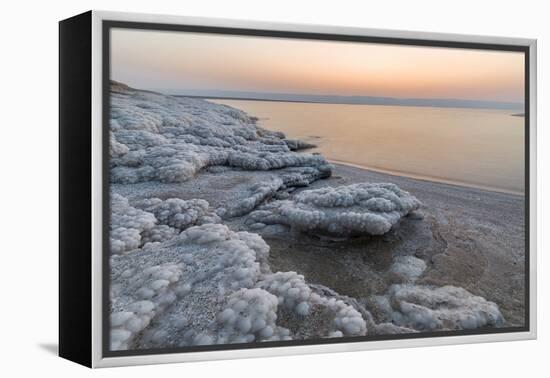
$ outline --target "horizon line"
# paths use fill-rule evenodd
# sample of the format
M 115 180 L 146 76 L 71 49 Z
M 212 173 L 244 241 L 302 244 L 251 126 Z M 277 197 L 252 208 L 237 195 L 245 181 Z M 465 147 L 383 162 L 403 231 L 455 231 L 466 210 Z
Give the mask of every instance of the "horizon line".
M 233 90 L 182 89 L 178 90 L 154 89 L 154 91 L 179 97 L 205 98 L 235 100 L 260 101 L 290 102 L 311 103 L 343 104 L 358 105 L 383 105 L 406 106 L 446 107 L 469 108 L 496 109 L 510 109 L 523 110 L 525 102 L 472 99 L 449 98 L 411 97 L 397 97 L 362 95 L 313 94 L 303 93 L 273 92 L 241 91 Z
M 255 91 L 204 89 L 171 89 L 161 88 L 143 89 L 132 87 L 121 81 L 110 79 L 114 83 L 122 84 L 134 89 L 145 91 L 156 92 L 177 97 L 182 97 L 216 99 L 254 101 L 294 102 L 298 103 L 333 104 L 366 105 L 412 106 L 427 107 L 487 109 L 510 110 L 523 110 L 525 102 L 474 99 L 415 97 L 393 97 L 383 96 L 361 95 L 317 94 L 259 91 Z

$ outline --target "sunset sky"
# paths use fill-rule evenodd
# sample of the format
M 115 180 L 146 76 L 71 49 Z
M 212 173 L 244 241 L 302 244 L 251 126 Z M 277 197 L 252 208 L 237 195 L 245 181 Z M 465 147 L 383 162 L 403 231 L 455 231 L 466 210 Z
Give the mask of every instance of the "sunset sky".
M 412 98 L 443 98 L 519 102 L 524 102 L 524 53 L 390 45 L 378 44 L 291 39 L 123 29 L 111 29 L 111 78 L 137 88 L 155 90 L 174 94 L 183 90 L 218 90 L 335 95 L 355 95 Z

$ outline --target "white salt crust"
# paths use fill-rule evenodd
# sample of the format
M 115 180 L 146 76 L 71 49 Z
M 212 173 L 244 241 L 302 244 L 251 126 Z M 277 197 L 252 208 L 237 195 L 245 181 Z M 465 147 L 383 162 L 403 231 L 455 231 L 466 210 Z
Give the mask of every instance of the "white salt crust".
M 327 187 L 319 189 L 302 191 L 289 200 L 274 201 L 262 207 L 250 214 L 252 219 L 265 224 L 279 223 L 288 225 L 299 230 L 339 236 L 362 235 L 381 235 L 386 233 L 404 217 L 420 207 L 420 202 L 413 196 L 394 185 L 385 183 L 381 184 L 361 183 L 346 186 L 334 187 Z
M 231 231 L 222 221 L 249 213 L 248 229 L 261 229 L 270 224 L 285 224 L 298 230 L 346 237 L 357 235 L 381 235 L 391 230 L 404 217 L 415 212 L 421 205 L 416 198 L 392 184 L 374 184 L 366 183 L 304 191 L 292 196 L 288 195 L 293 189 L 330 176 L 331 167 L 322 156 L 292 152 L 310 146 L 286 138 L 282 133 L 269 131 L 258 127 L 253 119 L 240 110 L 199 100 L 137 91 L 118 84 L 112 87 L 112 111 L 110 141 L 111 182 L 122 184 L 157 181 L 175 183 L 191 180 L 202 168 L 222 173 L 226 169 L 273 171 L 273 176 L 255 185 L 236 202 L 214 210 L 202 199 L 157 198 L 153 196 L 130 203 L 126 198 L 115 193 L 111 194 L 111 350 L 179 346 L 258 342 L 306 338 L 335 337 L 501 326 L 504 321 L 497 305 L 457 287 L 435 287 L 415 284 L 426 268 L 425 261 L 412 256 L 396 256 L 389 271 L 397 281 L 372 303 L 386 320 L 375 325 L 368 310 L 330 290 L 316 290 L 297 272 L 272 272 L 268 262 L 269 247 L 258 234 Z

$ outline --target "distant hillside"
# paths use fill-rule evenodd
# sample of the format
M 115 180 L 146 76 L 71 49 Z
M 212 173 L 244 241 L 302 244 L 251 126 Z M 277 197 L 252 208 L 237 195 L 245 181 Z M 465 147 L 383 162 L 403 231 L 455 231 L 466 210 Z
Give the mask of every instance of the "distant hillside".
M 388 105 L 399 106 L 417 106 L 440 107 L 467 108 L 521 110 L 523 109 L 523 103 L 474 100 L 450 99 L 416 98 L 401 98 L 366 96 L 313 95 L 309 94 L 274 93 L 231 91 L 179 90 L 171 94 L 178 96 L 223 99 L 274 101 L 297 102 L 317 103 L 348 104 Z M 165 93 L 167 91 L 158 90 Z

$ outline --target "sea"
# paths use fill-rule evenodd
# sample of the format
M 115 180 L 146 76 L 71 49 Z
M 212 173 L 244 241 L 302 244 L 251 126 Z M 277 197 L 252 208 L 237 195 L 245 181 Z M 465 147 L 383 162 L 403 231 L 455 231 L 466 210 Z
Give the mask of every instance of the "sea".
M 212 99 L 208 101 L 225 104 L 242 110 L 259 119 L 259 125 L 268 129 L 284 132 L 288 138 L 299 139 L 318 145 L 309 152 L 319 152 L 332 162 L 350 165 L 396 175 L 523 195 L 525 188 L 525 162 L 524 158 L 525 138 L 525 117 L 515 115 L 513 110 L 401 106 L 333 104 L 271 101 Z

